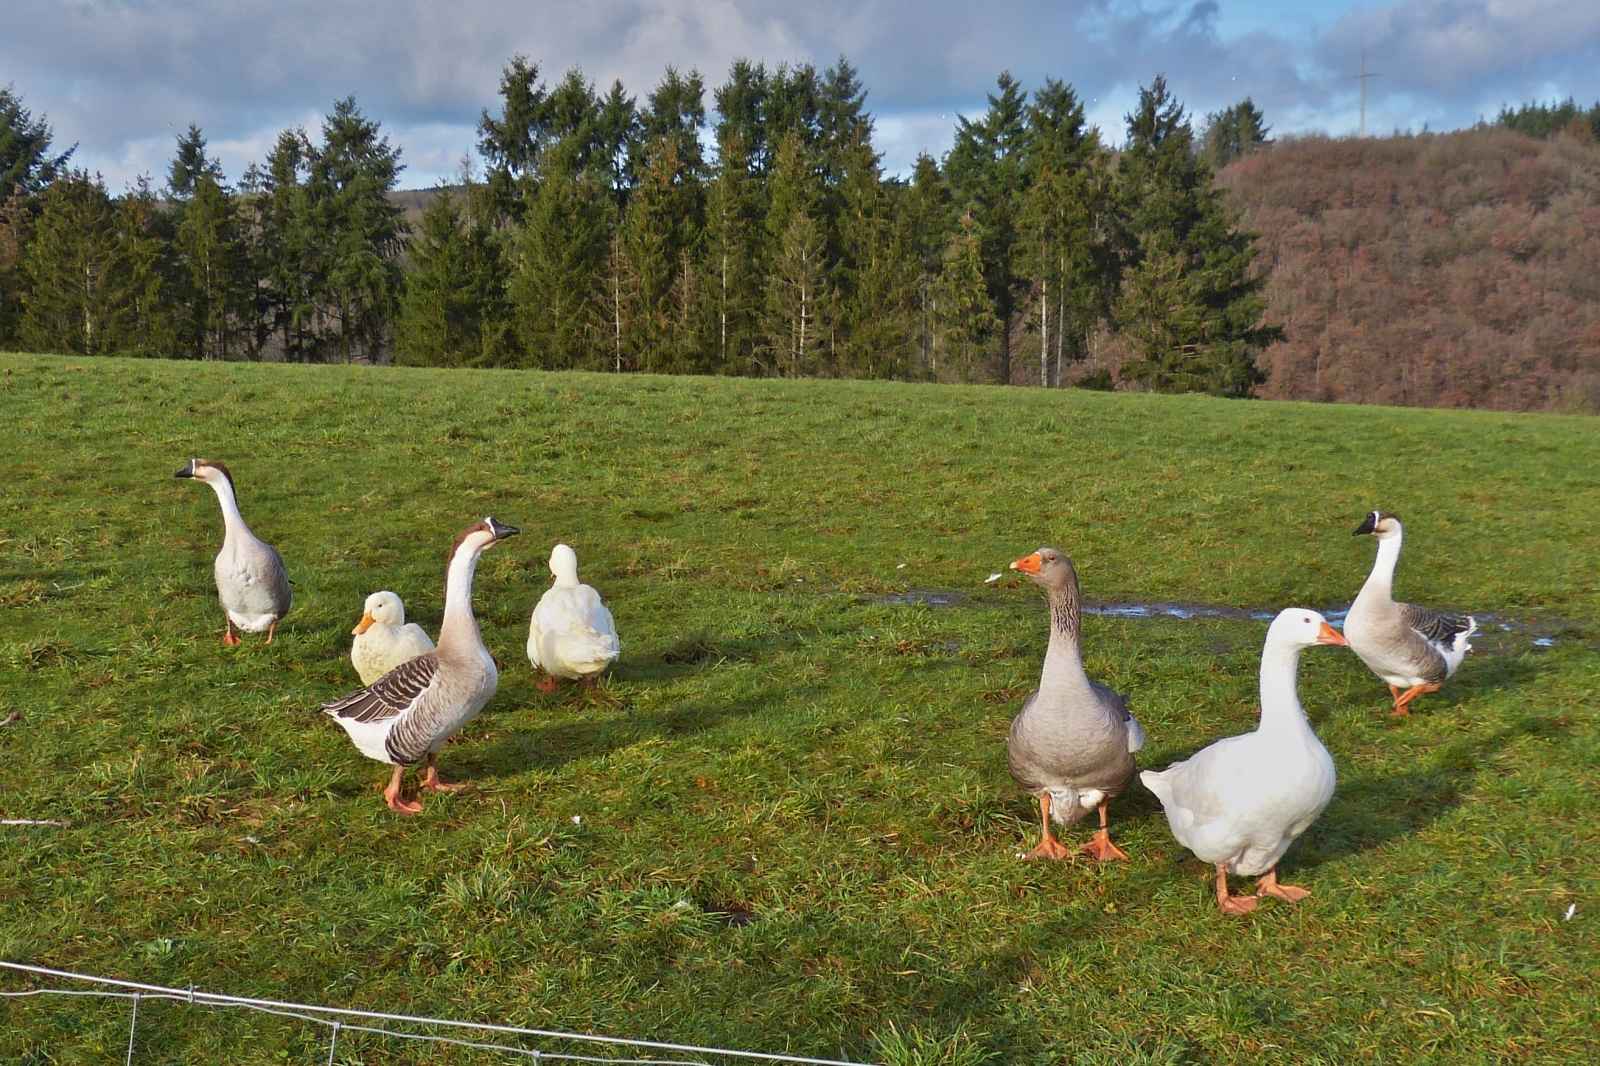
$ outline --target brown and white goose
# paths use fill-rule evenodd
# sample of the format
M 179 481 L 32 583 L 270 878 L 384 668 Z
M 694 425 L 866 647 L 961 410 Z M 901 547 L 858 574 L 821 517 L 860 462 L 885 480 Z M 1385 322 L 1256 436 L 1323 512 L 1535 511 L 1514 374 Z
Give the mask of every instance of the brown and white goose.
M 1137 770 L 1133 754 L 1143 746 L 1144 733 L 1128 710 L 1124 696 L 1086 677 L 1080 645 L 1081 613 L 1078 577 L 1072 563 L 1055 549 L 1046 547 L 1011 564 L 1011 568 L 1027 574 L 1048 592 L 1052 628 L 1039 687 L 1027 699 L 1011 727 L 1008 742 L 1008 766 L 1016 783 L 1040 801 L 1043 839 L 1028 857 L 1067 858 L 1072 852 L 1055 837 L 1051 821 L 1066 826 L 1098 807 L 1101 828 L 1083 848 L 1098 860 L 1128 859 L 1111 841 L 1107 826 L 1107 803 L 1124 790 Z
M 1420 694 L 1437 691 L 1456 671 L 1471 648 L 1468 639 L 1477 630 L 1474 618 L 1449 616 L 1409 604 L 1396 602 L 1392 597 L 1393 579 L 1403 540 L 1403 530 L 1398 516 L 1373 510 L 1352 535 L 1376 535 L 1379 545 L 1374 567 L 1347 614 L 1343 631 L 1350 648 L 1376 675 L 1389 684 L 1393 701 L 1392 715 L 1409 715 L 1409 704 Z
M 236 646 L 241 640 L 233 631 L 234 626 L 245 632 L 266 632 L 268 645 L 273 641 L 276 625 L 290 610 L 292 603 L 290 583 L 280 556 L 275 549 L 255 537 L 246 525 L 239 511 L 232 476 L 224 464 L 195 458 L 173 475 L 177 478 L 190 478 L 204 482 L 213 488 L 219 500 L 225 524 L 224 542 L 214 564 L 214 575 L 219 597 L 228 619 L 223 644 Z
M 436 757 L 447 739 L 473 719 L 495 693 L 499 681 L 495 662 L 483 644 L 471 605 L 472 582 L 479 556 L 490 546 L 521 531 L 488 516 L 459 535 L 450 550 L 446 579 L 445 612 L 436 649 L 407 661 L 368 686 L 339 701 L 324 704 L 322 709 L 341 725 L 364 755 L 395 767 L 384 794 L 390 809 L 409 816 L 420 812 L 421 804 L 402 799 L 400 789 L 404 769 L 426 759 L 427 767 L 420 786 L 426 791 L 454 791 L 461 787 L 440 781 Z

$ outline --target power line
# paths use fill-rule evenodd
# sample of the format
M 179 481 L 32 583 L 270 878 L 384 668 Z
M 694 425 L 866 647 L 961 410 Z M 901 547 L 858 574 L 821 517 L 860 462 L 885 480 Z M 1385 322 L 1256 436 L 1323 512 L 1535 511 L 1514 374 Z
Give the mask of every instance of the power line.
M 1367 56 L 1365 50 L 1361 54 L 1361 68 L 1359 74 L 1345 77 L 1339 80 L 1358 80 L 1360 85 L 1359 100 L 1359 115 L 1358 138 L 1366 138 L 1367 82 L 1369 78 L 1381 76 L 1381 74 L 1367 71 Z

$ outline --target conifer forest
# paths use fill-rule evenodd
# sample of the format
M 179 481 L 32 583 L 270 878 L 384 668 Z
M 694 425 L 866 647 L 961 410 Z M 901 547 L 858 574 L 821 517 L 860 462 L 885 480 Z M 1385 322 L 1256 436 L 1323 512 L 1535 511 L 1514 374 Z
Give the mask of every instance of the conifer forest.
M 116 195 L 74 163 L 14 86 L 0 88 L 0 348 L 80 354 L 972 382 L 1511 409 L 1600 410 L 1600 360 L 1584 262 L 1597 247 L 1600 106 L 1527 104 L 1469 132 L 1348 141 L 1306 136 L 1269 141 L 1265 115 L 1249 100 L 1196 119 L 1158 76 L 1143 88 L 1121 131 L 1093 127 L 1074 88 L 1053 79 L 1031 88 L 1002 73 L 980 114 L 958 116 L 951 150 L 898 176 L 885 173 L 861 77 L 845 58 L 827 68 L 735 62 L 719 87 L 673 68 L 640 100 L 617 82 L 602 91 L 575 68 L 553 82 L 521 55 L 502 68 L 497 99 L 478 121 L 477 155 L 447 187 L 401 204 L 402 151 L 351 97 L 335 103 L 317 130 L 284 129 L 265 158 L 230 182 L 194 125 L 178 138 L 169 171 Z

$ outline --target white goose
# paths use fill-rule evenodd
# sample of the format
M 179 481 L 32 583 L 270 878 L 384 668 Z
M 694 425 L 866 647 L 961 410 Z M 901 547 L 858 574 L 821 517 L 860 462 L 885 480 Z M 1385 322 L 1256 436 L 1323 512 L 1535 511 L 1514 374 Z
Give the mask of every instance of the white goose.
M 482 551 L 521 530 L 488 517 L 464 531 L 451 547 L 447 571 L 444 616 L 437 649 L 408 661 L 365 688 L 341 700 L 323 705 L 323 711 L 336 719 L 366 756 L 396 767 L 383 794 L 391 810 L 407 815 L 419 813 L 422 805 L 402 799 L 400 789 L 404 769 L 426 759 L 427 767 L 420 787 L 427 791 L 453 791 L 462 787 L 440 781 L 436 757 L 447 739 L 471 721 L 495 693 L 499 681 L 496 665 L 484 645 L 472 611 L 471 596 L 475 568 Z
M 1477 629 L 1474 618 L 1449 616 L 1409 604 L 1397 603 L 1392 597 L 1393 579 L 1403 540 L 1403 530 L 1398 516 L 1373 510 L 1352 535 L 1376 535 L 1379 544 L 1374 566 L 1348 613 L 1343 630 L 1351 648 L 1366 665 L 1390 686 L 1394 716 L 1409 715 L 1409 704 L 1420 694 L 1434 692 L 1455 673 L 1472 647 L 1467 641 Z
M 554 691 L 558 685 L 557 678 L 577 679 L 581 682 L 591 682 L 620 656 L 620 645 L 613 618 L 595 589 L 578 581 L 577 555 L 571 547 L 559 542 L 552 551 L 548 564 L 555 582 L 542 596 L 531 616 L 527 651 L 531 663 L 546 672 L 546 678 L 537 686 L 544 691 Z
M 1222 912 L 1240 915 L 1256 908 L 1257 896 L 1230 896 L 1226 875 L 1259 876 L 1258 892 L 1294 903 L 1310 894 L 1307 889 L 1278 883 L 1275 866 L 1293 841 L 1307 829 L 1333 797 L 1336 779 L 1334 763 L 1307 720 L 1297 695 L 1297 673 L 1301 649 L 1317 644 L 1345 645 L 1345 639 L 1316 612 L 1293 608 L 1281 612 L 1269 627 L 1260 668 L 1261 723 L 1254 732 L 1221 740 L 1163 771 L 1144 771 L 1140 779 L 1160 800 L 1174 837 L 1202 860 L 1216 865 L 1216 899 Z
M 351 660 L 364 684 L 371 684 L 408 660 L 435 650 L 435 644 L 417 623 L 406 623 L 403 602 L 395 592 L 385 590 L 373 593 L 366 598 L 363 616 L 352 632 Z
M 214 562 L 214 574 L 220 600 L 228 619 L 223 644 L 236 645 L 242 641 L 233 631 L 234 626 L 245 632 L 267 632 L 266 644 L 272 643 L 277 622 L 287 615 L 293 602 L 290 583 L 280 556 L 273 548 L 255 537 L 246 525 L 240 513 L 230 472 L 224 464 L 195 458 L 173 475 L 177 478 L 192 478 L 210 485 L 218 497 L 225 523 L 224 542 Z

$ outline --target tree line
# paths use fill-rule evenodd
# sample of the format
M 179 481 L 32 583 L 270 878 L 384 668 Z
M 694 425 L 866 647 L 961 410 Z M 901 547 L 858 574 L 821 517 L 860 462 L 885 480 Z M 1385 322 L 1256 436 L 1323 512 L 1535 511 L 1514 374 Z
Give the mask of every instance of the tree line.
M 828 68 L 739 62 L 709 95 L 701 74 L 670 69 L 641 102 L 616 83 L 601 92 L 576 69 L 547 85 L 536 65 L 518 56 L 501 71 L 498 106 L 477 124 L 483 173 L 439 192 L 413 228 L 394 199 L 402 154 L 350 98 L 337 103 L 316 132 L 284 130 L 265 159 L 229 185 L 197 127 L 182 134 L 164 185 L 145 179 L 119 197 L 51 146 L 51 131 L 9 87 L 0 96 L 0 346 L 70 353 L 726 374 L 864 377 L 1113 387 L 1109 369 L 1084 370 L 1099 337 L 1118 343 L 1117 382 L 1154 390 L 1249 395 L 1263 379 L 1255 354 L 1271 340 L 1254 240 L 1212 182 L 1216 168 L 1266 142 L 1264 118 L 1248 99 L 1195 125 L 1160 77 L 1141 91 L 1120 149 L 1107 146 L 1071 86 L 1051 79 L 1030 93 L 1003 73 L 981 116 L 959 117 L 953 146 L 942 160 L 923 155 L 906 179 L 884 174 L 860 77 L 845 59 Z

